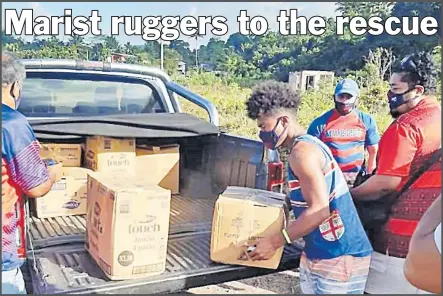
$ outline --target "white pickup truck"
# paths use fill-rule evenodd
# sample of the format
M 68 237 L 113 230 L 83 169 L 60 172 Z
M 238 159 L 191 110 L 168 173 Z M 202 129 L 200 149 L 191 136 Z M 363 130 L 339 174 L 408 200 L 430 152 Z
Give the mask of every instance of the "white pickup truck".
M 219 120 L 216 108 L 207 100 L 170 80 L 170 78 L 158 69 L 132 65 L 68 60 L 23 60 L 27 73 L 22 100 L 19 110 L 29 119 L 39 139 L 72 143 L 84 141 L 84 137 L 93 134 L 137 137 L 137 144 L 147 139 L 163 144 L 173 141 L 180 144 L 180 194 L 172 197 L 171 220 L 166 272 L 158 276 L 135 280 L 111 281 L 106 278 L 98 266 L 85 250 L 85 216 L 75 216 L 39 219 L 30 210 L 20 215 L 22 235 L 20 252 L 28 259 L 23 267 L 29 294 L 93 294 L 97 293 L 126 294 L 172 293 L 200 286 L 247 278 L 298 267 L 302 244 L 295 243 L 285 249 L 279 270 L 273 270 L 213 263 L 209 257 L 211 224 L 214 206 L 217 196 L 229 185 L 250 187 L 274 191 L 282 191 L 283 169 L 277 152 L 265 149 L 261 142 L 224 133 L 218 128 Z M 209 123 L 181 112 L 178 96 L 198 105 L 209 113 Z

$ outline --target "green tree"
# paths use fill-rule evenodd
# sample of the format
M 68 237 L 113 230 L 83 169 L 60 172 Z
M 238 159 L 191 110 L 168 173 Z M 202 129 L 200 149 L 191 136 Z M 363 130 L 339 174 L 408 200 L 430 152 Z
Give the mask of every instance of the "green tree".
M 179 53 L 175 50 L 170 49 L 165 47 L 164 52 L 164 67 L 168 74 L 171 75 L 177 72 L 178 66 L 179 61 L 180 63 L 181 58 Z
M 371 2 L 336 2 L 336 11 L 341 13 L 344 16 L 349 16 L 350 18 L 358 16 L 365 17 L 363 18 L 367 19 L 373 16 L 379 16 L 385 18 L 390 15 L 391 10 L 395 2 L 375 2 L 369 1 Z
M 128 43 L 125 43 L 124 48 L 124 52 L 127 54 L 131 55 L 135 52 L 134 51 L 133 47 L 130 42 L 126 42 Z
M 191 65 L 194 63 L 194 59 L 193 54 L 190 49 L 190 44 L 187 42 L 183 40 L 174 40 L 169 44 L 169 48 L 175 50 L 180 54 L 182 61 L 186 63 L 187 65 Z

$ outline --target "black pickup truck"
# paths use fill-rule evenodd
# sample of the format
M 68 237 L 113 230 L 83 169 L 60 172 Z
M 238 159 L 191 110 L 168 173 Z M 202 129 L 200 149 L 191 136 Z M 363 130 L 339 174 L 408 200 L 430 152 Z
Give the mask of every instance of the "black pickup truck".
M 298 267 L 300 255 L 303 248 L 302 241 L 286 248 L 279 269 L 275 270 L 226 265 L 212 262 L 209 257 L 211 225 L 214 205 L 218 195 L 228 186 L 243 186 L 281 192 L 283 179 L 283 168 L 277 152 L 265 149 L 261 142 L 254 140 L 226 134 L 220 130 L 217 110 L 209 101 L 170 80 L 168 76 L 158 69 L 134 65 L 66 60 L 23 60 L 27 74 L 19 110 L 29 119 L 40 141 L 82 143 L 86 136 L 93 135 L 136 137 L 138 144 L 147 141 L 163 144 L 174 142 L 180 144 L 180 194 L 172 196 L 170 232 L 166 271 L 161 275 L 137 280 L 109 281 L 86 251 L 84 246 L 85 228 L 85 216 L 74 216 L 38 219 L 27 205 L 22 225 L 21 251 L 27 259 L 23 269 L 27 283 L 27 289 L 29 294 L 89 294 L 93 293 L 130 294 L 172 293 L 200 286 L 248 278 Z M 194 103 L 208 112 L 209 122 L 182 112 L 179 101 L 179 97 Z

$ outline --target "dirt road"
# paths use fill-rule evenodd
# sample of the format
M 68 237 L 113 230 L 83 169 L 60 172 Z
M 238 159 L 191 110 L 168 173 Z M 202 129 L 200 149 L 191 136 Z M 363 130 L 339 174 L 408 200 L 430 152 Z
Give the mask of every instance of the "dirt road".
M 186 292 L 189 294 L 299 294 L 301 293 L 299 285 L 299 276 L 298 271 L 287 271 L 248 279 L 239 281 L 227 282 L 222 284 L 207 286 L 191 289 Z

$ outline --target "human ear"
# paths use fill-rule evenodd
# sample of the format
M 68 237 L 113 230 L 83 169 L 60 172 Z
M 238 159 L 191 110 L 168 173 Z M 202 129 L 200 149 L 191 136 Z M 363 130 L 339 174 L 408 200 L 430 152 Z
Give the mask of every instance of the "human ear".
M 415 89 L 416 89 L 416 91 L 417 95 L 423 95 L 424 93 L 424 87 L 420 85 L 417 85 Z
M 284 127 L 286 127 L 289 123 L 289 117 L 287 116 L 282 116 L 281 119 L 280 119 L 283 126 Z

